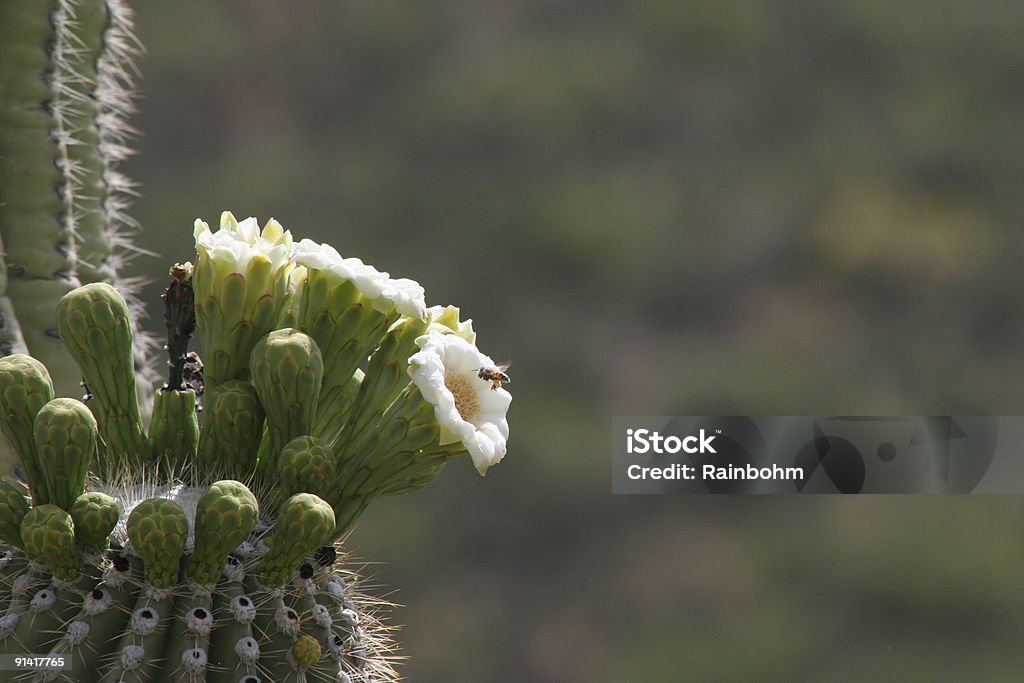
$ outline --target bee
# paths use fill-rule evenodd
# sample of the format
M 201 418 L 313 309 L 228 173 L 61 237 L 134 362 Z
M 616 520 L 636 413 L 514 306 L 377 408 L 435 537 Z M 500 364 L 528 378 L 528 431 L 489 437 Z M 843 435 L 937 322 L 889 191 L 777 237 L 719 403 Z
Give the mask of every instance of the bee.
M 491 382 L 491 391 L 501 388 L 504 383 L 510 382 L 510 379 L 505 372 L 511 364 L 505 363 L 493 368 L 483 367 L 479 368 L 478 373 L 478 377 L 482 380 Z

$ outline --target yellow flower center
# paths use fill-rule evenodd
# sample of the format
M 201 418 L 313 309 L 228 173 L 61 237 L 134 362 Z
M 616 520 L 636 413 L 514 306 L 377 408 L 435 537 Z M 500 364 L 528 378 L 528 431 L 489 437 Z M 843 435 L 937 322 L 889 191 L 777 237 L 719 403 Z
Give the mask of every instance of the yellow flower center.
M 464 375 L 451 372 L 447 372 L 444 379 L 445 385 L 453 395 L 456 408 L 462 418 L 469 422 L 479 414 L 480 408 L 476 393 L 470 379 Z

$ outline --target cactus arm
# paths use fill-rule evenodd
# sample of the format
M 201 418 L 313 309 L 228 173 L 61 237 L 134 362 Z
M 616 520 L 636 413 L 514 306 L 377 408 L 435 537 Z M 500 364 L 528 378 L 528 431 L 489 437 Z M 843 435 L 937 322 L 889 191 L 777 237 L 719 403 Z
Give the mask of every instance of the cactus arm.
M 53 371 L 58 380 L 58 391 L 76 391 L 77 373 L 71 360 L 56 341 L 52 304 L 58 297 L 78 284 L 74 277 L 75 243 L 73 233 L 61 220 L 68 207 L 67 149 L 70 138 L 65 117 L 71 92 L 56 89 L 70 81 L 57 59 L 68 51 L 69 32 L 55 31 L 55 27 L 66 27 L 64 11 L 58 3 L 46 0 L 25 1 L 0 4 L 0 229 L 8 278 L 5 293 L 12 303 L 27 348 Z
M 131 61 L 137 48 L 131 35 L 131 14 L 119 0 L 27 0 L 5 3 L 0 8 L 0 242 L 6 247 L 4 265 L 7 277 L 0 287 L 0 309 L 11 322 L 0 326 L 0 350 L 29 352 L 46 363 L 55 376 L 58 396 L 80 395 L 78 371 L 57 337 L 52 304 L 80 282 L 110 281 L 129 292 L 139 284 L 119 277 L 117 271 L 131 252 L 130 233 L 135 226 L 124 216 L 132 186 L 116 168 L 128 152 L 126 144 L 133 131 L 124 122 L 131 109 Z M 139 336 L 137 351 L 143 369 L 147 352 L 144 336 Z

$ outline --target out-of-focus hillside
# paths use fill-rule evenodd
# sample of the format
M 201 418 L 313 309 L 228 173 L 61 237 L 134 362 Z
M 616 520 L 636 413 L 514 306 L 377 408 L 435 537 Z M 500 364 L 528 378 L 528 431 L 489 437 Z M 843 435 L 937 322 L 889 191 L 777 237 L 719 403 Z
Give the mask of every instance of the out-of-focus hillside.
M 481 481 L 467 461 L 453 463 L 430 490 L 372 507 L 350 542 L 405 607 L 397 612 L 409 680 L 453 683 L 699 681 L 1006 680 L 1021 669 L 1024 504 L 1014 497 L 776 498 L 612 497 L 608 473 L 611 414 L 1021 414 L 1024 324 L 1019 227 L 1024 221 L 1024 76 L 1023 7 L 998 2 L 581 2 L 296 3 L 136 1 L 142 43 L 141 153 L 127 168 L 143 185 L 135 213 L 145 228 L 141 243 L 165 258 L 139 258 L 137 270 L 158 278 L 168 262 L 190 258 L 192 219 L 215 220 L 222 209 L 266 218 L 426 286 L 429 303 L 456 303 L 476 324 L 483 352 L 512 364 L 511 446 L 506 460 Z

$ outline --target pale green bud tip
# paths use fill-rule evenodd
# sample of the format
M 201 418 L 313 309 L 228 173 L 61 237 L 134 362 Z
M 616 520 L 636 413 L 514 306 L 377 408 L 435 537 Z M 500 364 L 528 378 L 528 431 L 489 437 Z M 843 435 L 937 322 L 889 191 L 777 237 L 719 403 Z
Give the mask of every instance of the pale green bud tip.
M 18 384 L 43 395 L 49 393 L 52 399 L 53 388 L 52 381 L 47 369 L 41 362 L 26 354 L 13 354 L 0 359 L 0 386 L 6 387 L 14 384 Z M 48 397 L 43 403 L 49 400 Z
M 72 440 L 84 437 L 95 437 L 98 428 L 96 420 L 91 411 L 80 401 L 70 398 L 59 397 L 51 400 L 39 410 L 36 420 L 37 430 L 57 427 L 68 431 L 68 437 Z
M 287 443 L 283 449 L 279 458 L 278 465 L 282 485 L 287 489 L 297 486 L 310 487 L 299 490 L 292 490 L 291 493 L 306 492 L 318 493 L 333 482 L 335 470 L 335 456 L 328 442 L 324 439 L 311 436 L 300 436 Z
M 308 358 L 310 363 L 317 364 L 322 368 L 322 361 L 319 348 L 312 338 L 300 331 L 293 328 L 284 328 L 271 332 L 258 342 L 253 351 L 253 360 L 262 359 L 272 363 L 289 358 L 301 359 Z
M 303 668 L 313 666 L 319 662 L 321 655 L 321 647 L 317 639 L 312 636 L 307 634 L 303 634 L 296 640 L 291 649 L 291 653 L 294 660 L 298 666 Z
M 146 579 L 156 588 L 170 588 L 178 582 L 179 562 L 183 553 L 188 533 L 188 521 L 184 512 L 178 504 L 168 499 L 148 499 L 137 506 L 129 516 L 127 524 L 127 533 L 134 549 L 143 560 Z
M 427 309 L 428 323 L 427 332 L 434 331 L 443 334 L 454 334 L 464 339 L 471 344 L 476 344 L 476 334 L 473 328 L 471 319 L 460 321 L 460 308 L 453 306 L 434 306 Z
M 116 499 L 109 495 L 99 492 L 88 492 L 76 497 L 70 511 L 71 516 L 74 521 L 76 538 L 85 551 L 94 554 L 102 552 L 107 546 L 108 537 L 116 525 L 120 515 L 120 508 Z
M 22 521 L 20 530 L 26 554 L 29 558 L 46 564 L 56 577 L 65 580 L 71 580 L 78 576 L 82 566 L 82 557 L 75 547 L 75 528 L 71 515 L 55 505 L 48 504 L 36 507 L 27 513 Z

